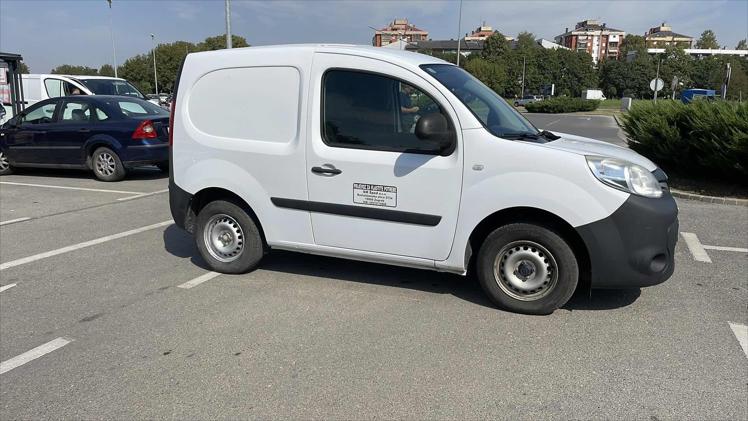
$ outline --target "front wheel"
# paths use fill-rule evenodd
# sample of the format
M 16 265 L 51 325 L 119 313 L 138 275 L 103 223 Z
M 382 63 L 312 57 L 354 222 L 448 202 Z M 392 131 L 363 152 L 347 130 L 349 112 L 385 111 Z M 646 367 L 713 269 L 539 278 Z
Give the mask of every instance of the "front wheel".
M 200 210 L 197 219 L 197 227 L 195 235 L 196 245 L 202 257 L 213 271 L 223 273 L 245 273 L 257 267 L 265 252 L 264 242 L 257 226 L 254 221 L 243 208 L 232 202 L 223 200 L 216 200 L 208 204 Z
M 480 249 L 477 260 L 477 271 L 481 286 L 494 303 L 508 310 L 528 314 L 549 314 L 562 306 L 570 299 L 578 284 L 579 272 L 578 264 L 573 251 L 566 241 L 553 231 L 537 225 L 522 223 L 517 223 L 501 227 L 493 231 L 486 239 Z
M 13 170 L 13 169 L 10 165 L 10 163 L 7 156 L 4 152 L 0 151 L 0 175 L 7 175 L 12 174 Z
M 92 159 L 92 165 L 95 176 L 100 180 L 109 182 L 122 180 L 126 176 L 126 171 L 120 159 L 116 153 L 110 149 L 105 147 L 100 147 L 93 152 Z

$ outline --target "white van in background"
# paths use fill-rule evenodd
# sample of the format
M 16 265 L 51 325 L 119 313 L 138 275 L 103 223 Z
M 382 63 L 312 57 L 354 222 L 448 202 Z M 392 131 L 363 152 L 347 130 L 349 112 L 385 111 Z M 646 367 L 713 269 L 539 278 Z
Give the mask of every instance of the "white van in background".
M 170 207 L 175 223 L 194 235 L 197 248 L 210 269 L 224 273 L 240 273 L 255 269 L 268 249 L 280 249 L 464 274 L 472 267 L 487 295 L 501 307 L 522 313 L 547 314 L 564 305 L 579 285 L 596 288 L 630 288 L 660 284 L 672 275 L 678 230 L 677 207 L 667 187 L 667 175 L 651 161 L 629 149 L 596 140 L 537 129 L 501 97 L 463 69 L 431 56 L 384 48 L 332 45 L 294 45 L 245 48 L 188 54 L 177 79 L 170 123 Z
M 583 90 L 582 93 L 582 99 L 593 100 L 605 100 L 606 98 L 602 91 L 602 90 L 593 89 L 589 89 L 587 90 Z
M 143 93 L 125 79 L 119 78 L 100 76 L 72 75 L 46 74 L 22 74 L 22 83 L 25 102 L 27 106 L 46 99 L 71 95 L 77 90 L 78 94 L 89 95 L 117 95 L 133 97 L 145 100 L 149 100 Z M 159 106 L 158 102 L 150 101 Z

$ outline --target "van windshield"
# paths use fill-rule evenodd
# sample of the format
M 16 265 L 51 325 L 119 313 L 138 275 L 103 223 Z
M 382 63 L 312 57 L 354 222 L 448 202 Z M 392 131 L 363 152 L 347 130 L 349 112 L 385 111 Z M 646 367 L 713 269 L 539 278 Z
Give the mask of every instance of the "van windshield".
M 142 99 L 146 99 L 145 97 L 138 89 L 128 82 L 124 80 L 110 79 L 79 79 L 79 81 L 95 94 L 100 95 L 109 95 L 130 96 Z
M 495 136 L 510 139 L 532 140 L 544 135 L 535 127 L 500 96 L 466 71 L 456 66 L 449 64 L 430 64 L 419 66 L 452 92 L 460 101 L 464 103 L 481 122 L 486 129 Z

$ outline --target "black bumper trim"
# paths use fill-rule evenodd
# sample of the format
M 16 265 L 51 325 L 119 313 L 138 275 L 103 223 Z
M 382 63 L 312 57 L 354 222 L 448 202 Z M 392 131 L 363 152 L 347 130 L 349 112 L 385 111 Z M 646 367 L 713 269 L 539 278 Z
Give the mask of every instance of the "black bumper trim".
M 170 210 L 174 221 L 177 226 L 189 232 L 193 232 L 191 225 L 187 220 L 191 208 L 193 196 L 175 184 L 172 178 L 170 176 L 169 189 L 169 200 Z
M 591 268 L 591 287 L 596 288 L 620 288 L 652 286 L 666 281 L 674 272 L 674 251 L 678 236 L 677 204 L 668 192 L 662 198 L 654 199 L 632 195 L 610 216 L 601 220 L 575 228 L 583 240 L 589 253 Z

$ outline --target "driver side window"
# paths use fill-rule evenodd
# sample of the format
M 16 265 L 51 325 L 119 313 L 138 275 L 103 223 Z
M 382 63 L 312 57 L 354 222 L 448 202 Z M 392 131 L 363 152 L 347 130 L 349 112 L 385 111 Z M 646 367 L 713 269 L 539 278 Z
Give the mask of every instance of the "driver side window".
M 51 123 L 53 118 L 55 109 L 57 104 L 53 102 L 44 105 L 32 110 L 26 114 L 22 116 L 21 123 L 24 124 L 42 124 Z

